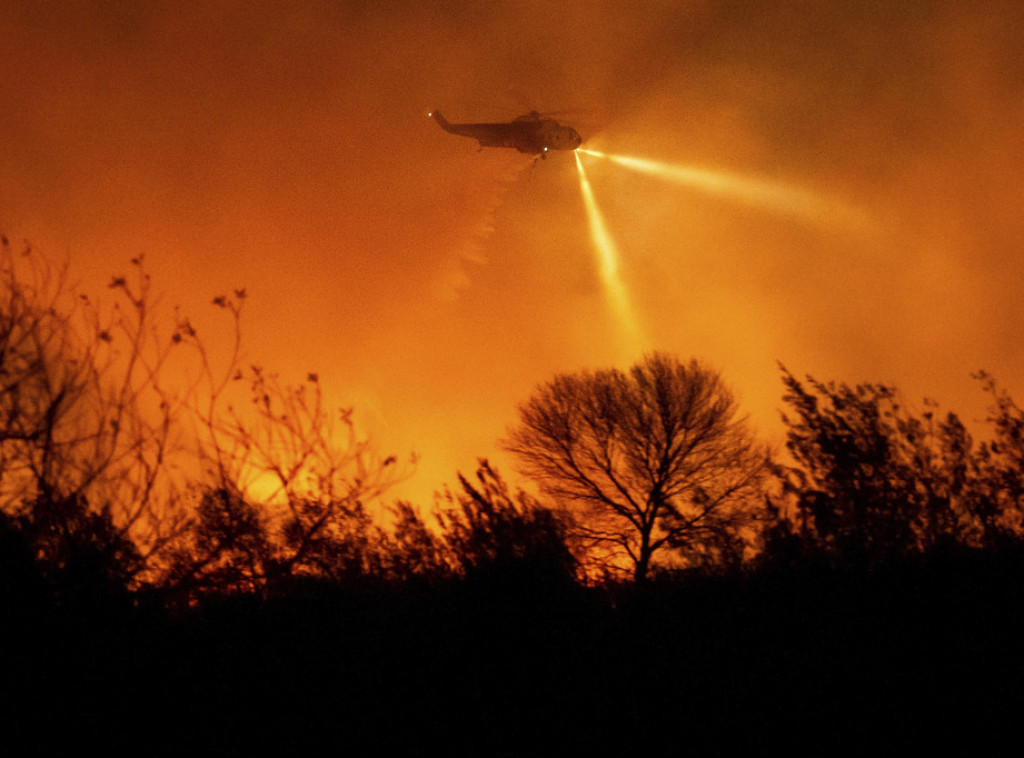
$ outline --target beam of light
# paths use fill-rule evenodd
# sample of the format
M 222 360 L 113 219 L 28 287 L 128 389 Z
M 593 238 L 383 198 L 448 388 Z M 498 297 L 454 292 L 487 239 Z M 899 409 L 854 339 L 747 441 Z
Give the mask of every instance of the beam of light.
M 604 286 L 607 299 L 626 336 L 635 346 L 643 343 L 643 336 L 633 309 L 625 286 L 619 275 L 619 255 L 616 244 L 606 227 L 578 153 L 574 151 L 580 181 L 580 185 L 589 224 L 592 241 L 597 255 L 599 272 Z
M 824 226 L 837 225 L 866 232 L 871 226 L 869 217 L 863 212 L 833 199 L 822 197 L 806 190 L 776 182 L 753 179 L 735 174 L 715 171 L 687 165 L 674 165 L 652 160 L 602 152 L 580 148 L 578 152 L 606 159 L 625 168 L 747 205 L 794 217 L 802 221 L 815 223 Z

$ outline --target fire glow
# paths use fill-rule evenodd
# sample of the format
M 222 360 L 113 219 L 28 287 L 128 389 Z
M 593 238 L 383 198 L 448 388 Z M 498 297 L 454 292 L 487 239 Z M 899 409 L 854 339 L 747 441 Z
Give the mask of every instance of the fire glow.
M 580 180 L 580 185 L 588 220 L 592 240 L 598 259 L 598 267 L 608 301 L 617 318 L 626 338 L 635 346 L 643 342 L 642 333 L 625 286 L 619 274 L 619 254 L 616 243 L 608 231 L 579 156 L 577 150 L 574 154 Z

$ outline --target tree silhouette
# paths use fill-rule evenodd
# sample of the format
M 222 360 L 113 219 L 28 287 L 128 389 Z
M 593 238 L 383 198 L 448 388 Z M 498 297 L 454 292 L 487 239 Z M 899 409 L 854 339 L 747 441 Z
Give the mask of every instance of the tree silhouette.
M 302 575 L 338 577 L 377 569 L 380 531 L 365 506 L 403 473 L 395 456 L 378 456 L 369 440 L 357 434 L 350 409 L 328 406 L 315 372 L 297 386 L 286 385 L 257 365 L 242 369 L 240 317 L 246 296 L 244 288 L 212 301 L 231 318 L 235 346 L 226 359 L 215 363 L 189 319 L 177 314 L 162 330 L 142 258 L 132 259 L 131 274 L 111 279 L 112 303 L 95 302 L 67 283 L 67 273 L 27 247 L 16 253 L 5 238 L 0 241 L 0 505 L 9 533 L 49 537 L 39 555 L 79 555 L 83 544 L 123 559 L 132 583 L 146 582 L 186 591 L 252 591 L 277 578 Z M 249 404 L 231 404 L 248 379 Z
M 994 430 L 993 439 L 980 443 L 972 470 L 976 482 L 970 493 L 969 507 L 977 520 L 981 544 L 986 547 L 997 547 L 1013 540 L 1019 540 L 1024 532 L 1024 412 L 1005 391 L 999 389 L 994 378 L 985 372 L 979 372 L 976 377 L 994 400 L 987 420 Z
M 392 529 L 381 533 L 382 568 L 388 578 L 400 581 L 446 578 L 451 576 L 455 570 L 455 563 L 437 523 L 429 523 L 411 502 L 400 500 L 392 505 L 390 509 L 393 520 Z
M 628 556 L 636 582 L 646 579 L 656 556 L 667 554 L 688 565 L 726 558 L 741 551 L 746 529 L 756 517 L 759 490 L 769 456 L 737 413 L 737 404 L 717 373 L 693 360 L 686 365 L 667 355 L 654 352 L 625 372 L 615 369 L 560 375 L 536 389 L 532 397 L 519 408 L 519 420 L 502 443 L 549 496 L 573 510 L 576 532 L 591 548 L 606 551 L 612 559 Z
M 790 510 L 784 515 L 785 502 L 777 503 L 778 519 L 768 534 L 768 553 L 778 552 L 786 542 L 791 547 L 814 552 L 840 564 L 859 568 L 948 546 L 991 547 L 1019 535 L 1024 461 L 1024 415 L 987 375 L 980 375 L 996 402 L 989 420 L 995 430 L 995 439 L 977 445 L 955 413 L 940 414 L 934 401 L 925 401 L 926 410 L 917 415 L 906 407 L 895 388 L 878 384 L 849 385 L 819 382 L 809 377 L 802 383 L 783 368 L 784 398 L 793 413 L 782 417 L 787 425 L 787 447 L 794 463 L 777 469 Z
M 275 572 L 274 551 L 263 515 L 257 505 L 247 500 L 237 489 L 223 487 L 202 492 L 192 526 L 175 545 L 176 550 L 162 583 L 165 589 L 173 590 L 178 596 L 189 598 L 210 594 L 264 593 L 270 578 Z
M 0 251 L 0 509 L 30 520 L 36 516 L 52 524 L 61 519 L 72 519 L 55 533 L 71 534 L 88 511 L 104 518 L 114 541 L 131 540 L 140 555 L 133 567 L 140 572 L 180 531 L 184 523 L 167 465 L 175 441 L 170 428 L 175 405 L 159 380 L 176 344 L 176 331 L 162 336 L 152 325 L 149 278 L 140 259 L 133 259 L 133 277 L 114 277 L 109 285 L 115 296 L 113 308 L 104 309 L 68 285 L 66 268 L 56 268 L 29 247 L 16 253 L 5 238 Z
M 441 538 L 451 561 L 464 576 L 477 577 L 486 576 L 518 579 L 531 583 L 542 582 L 570 583 L 575 579 L 576 561 L 567 544 L 566 525 L 556 512 L 545 507 L 530 495 L 521 491 L 513 494 L 498 472 L 485 460 L 480 460 L 474 482 L 459 474 L 460 491 L 455 494 L 446 493 L 440 519 L 443 530 Z
M 283 385 L 275 375 L 255 365 L 244 371 L 231 366 L 232 376 L 238 380 L 249 379 L 250 406 L 246 409 L 229 405 L 223 414 L 214 403 L 202 412 L 201 424 L 205 430 L 203 487 L 198 492 L 198 505 L 191 529 L 178 541 L 166 585 L 187 596 L 221 592 L 264 593 L 280 583 L 301 577 L 338 581 L 388 572 L 387 536 L 367 508 L 367 502 L 380 496 L 401 474 L 396 456 L 379 457 L 370 441 L 358 435 L 349 408 L 333 409 L 325 403 L 319 377 L 311 373 L 300 386 Z M 213 398 L 218 399 L 222 385 L 213 387 Z

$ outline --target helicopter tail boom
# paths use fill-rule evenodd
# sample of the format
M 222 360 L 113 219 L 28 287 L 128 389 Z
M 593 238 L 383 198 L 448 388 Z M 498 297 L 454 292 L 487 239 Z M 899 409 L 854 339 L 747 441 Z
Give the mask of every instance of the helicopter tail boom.
M 450 133 L 475 139 L 480 143 L 481 147 L 516 147 L 515 141 L 516 135 L 521 132 L 514 124 L 504 123 L 450 123 L 438 111 L 432 111 L 429 115 L 436 120 L 442 129 Z

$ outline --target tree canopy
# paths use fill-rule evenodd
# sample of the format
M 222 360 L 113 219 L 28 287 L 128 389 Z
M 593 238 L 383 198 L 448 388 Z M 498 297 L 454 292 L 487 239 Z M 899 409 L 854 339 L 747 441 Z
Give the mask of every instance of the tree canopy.
M 654 558 L 662 553 L 688 564 L 742 552 L 743 530 L 755 518 L 758 491 L 766 468 L 768 454 L 739 415 L 735 398 L 716 372 L 694 360 L 684 364 L 664 353 L 649 354 L 627 371 L 611 369 L 560 375 L 540 386 L 519 409 L 519 420 L 502 443 L 548 495 L 574 512 L 577 535 L 613 559 L 628 557 L 636 580 L 646 579 Z

